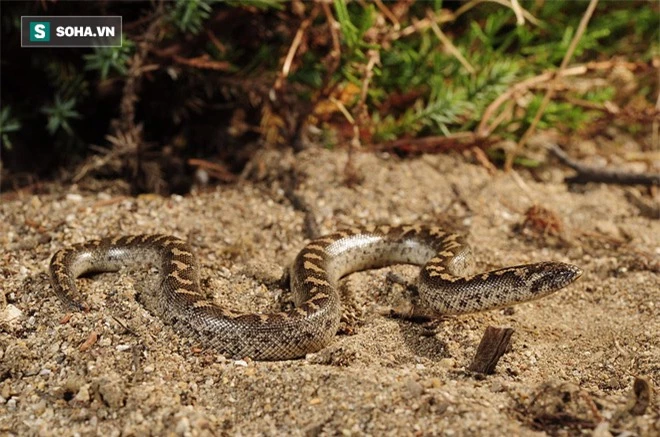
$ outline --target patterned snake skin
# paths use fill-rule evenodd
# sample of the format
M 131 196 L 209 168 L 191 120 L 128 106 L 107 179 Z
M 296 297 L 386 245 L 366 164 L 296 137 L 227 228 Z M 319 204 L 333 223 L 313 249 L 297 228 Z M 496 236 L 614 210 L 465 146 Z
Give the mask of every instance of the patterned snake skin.
M 108 238 L 76 245 L 56 252 L 51 260 L 50 271 L 53 288 L 61 300 L 73 308 L 83 309 L 75 283 L 75 278 L 87 272 L 116 271 L 129 264 L 152 263 L 160 268 L 160 287 L 157 300 L 159 314 L 180 332 L 196 336 L 204 343 L 231 357 L 249 357 L 260 360 L 277 360 L 297 358 L 321 349 L 330 343 L 337 331 L 340 319 L 340 299 L 336 284 L 341 277 L 356 271 L 398 263 L 423 265 L 418 279 L 419 297 L 424 308 L 440 315 L 462 314 L 493 309 L 543 297 L 568 285 L 581 276 L 582 272 L 577 266 L 558 262 L 544 262 L 505 268 L 468 277 L 473 265 L 470 250 L 462 237 L 434 227 L 410 226 L 373 226 L 340 231 L 311 241 L 297 256 L 291 268 L 290 280 L 295 307 L 292 311 L 269 314 L 239 313 L 206 300 L 200 289 L 196 261 L 190 246 L 178 238 L 165 235 L 143 235 Z

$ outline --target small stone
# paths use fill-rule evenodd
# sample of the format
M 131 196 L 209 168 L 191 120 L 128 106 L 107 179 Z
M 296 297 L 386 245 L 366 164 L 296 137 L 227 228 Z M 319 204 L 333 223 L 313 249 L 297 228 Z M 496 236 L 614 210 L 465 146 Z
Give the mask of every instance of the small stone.
M 83 199 L 82 195 L 75 193 L 70 193 L 66 195 L 66 199 L 69 201 L 75 202 L 79 202 Z
M 247 367 L 248 365 L 248 363 L 244 360 L 235 360 L 234 363 L 234 365 L 238 366 Z
M 41 416 L 44 412 L 46 409 L 46 405 L 45 401 L 41 400 L 32 406 L 32 410 L 36 415 Z
M 442 367 L 447 369 L 454 368 L 456 363 L 455 364 L 455 359 L 451 358 L 444 358 L 439 361 L 439 365 Z
M 85 385 L 81 386 L 76 395 L 74 399 L 79 402 L 84 403 L 85 403 L 89 402 L 90 398 L 89 388 L 89 384 L 83 384 Z
M 121 408 L 125 403 L 124 388 L 123 384 L 119 381 L 102 380 L 97 383 L 97 388 L 98 392 L 105 404 L 112 408 Z
M 609 430 L 609 422 L 605 421 L 601 421 L 596 427 L 593 432 L 592 437 L 612 437 L 612 435 L 610 431 Z
M 619 228 L 613 222 L 604 220 L 596 221 L 595 228 L 597 231 L 607 236 L 618 239 L 622 238 Z
M 506 389 L 504 385 L 500 382 L 498 381 L 496 381 L 491 384 L 490 391 L 494 393 L 504 392 Z
M 0 321 L 10 324 L 16 323 L 22 317 L 23 313 L 21 310 L 12 304 L 8 304 L 0 314 Z
M 416 398 L 420 397 L 423 393 L 424 389 L 420 383 L 412 379 L 408 379 L 405 384 L 411 398 Z
M 185 435 L 189 433 L 190 431 L 190 422 L 188 418 L 186 417 L 182 417 L 178 422 L 176 426 L 175 431 L 177 435 Z

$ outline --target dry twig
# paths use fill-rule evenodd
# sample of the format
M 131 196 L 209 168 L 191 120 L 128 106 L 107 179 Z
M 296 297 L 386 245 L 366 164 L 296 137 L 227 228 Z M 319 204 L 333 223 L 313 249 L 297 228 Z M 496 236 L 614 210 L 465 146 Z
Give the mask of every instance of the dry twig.
M 507 154 L 504 167 L 506 171 L 510 171 L 514 160 L 529 138 L 535 132 L 536 127 L 544 112 L 554 93 L 554 87 L 549 87 L 540 105 L 534 118 L 526 132 L 522 136 L 518 142 L 515 149 L 511 153 Z M 599 0 L 591 0 L 573 38 L 558 70 L 559 74 L 567 67 L 568 63 L 572 57 L 578 43 L 585 31 L 588 23 Z
M 601 168 L 597 168 L 585 165 L 573 160 L 560 148 L 556 145 L 552 144 L 548 146 L 549 151 L 554 155 L 565 165 L 573 169 L 578 173 L 574 176 L 565 178 L 565 182 L 571 184 L 584 184 L 590 182 L 596 182 L 625 185 L 645 185 L 660 186 L 660 174 L 633 173 Z
M 514 328 L 501 328 L 488 326 L 485 331 L 472 362 L 467 369 L 473 372 L 484 374 L 490 374 L 494 373 L 495 368 L 502 355 L 507 351 L 510 346 L 511 341 L 511 337 L 514 332 Z

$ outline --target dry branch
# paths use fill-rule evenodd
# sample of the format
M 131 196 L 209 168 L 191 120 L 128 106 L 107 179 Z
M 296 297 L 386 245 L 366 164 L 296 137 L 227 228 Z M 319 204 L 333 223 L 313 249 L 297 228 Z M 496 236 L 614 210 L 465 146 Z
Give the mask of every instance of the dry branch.
M 603 168 L 599 168 L 588 166 L 573 160 L 558 146 L 553 144 L 548 146 L 549 151 L 554 155 L 565 165 L 573 169 L 578 173 L 574 176 L 565 178 L 565 182 L 571 184 L 584 184 L 590 182 L 597 182 L 624 185 L 647 185 L 660 186 L 660 174 L 634 173 L 620 171 Z
M 485 374 L 490 374 L 494 373 L 495 368 L 502 355 L 508 350 L 514 330 L 513 328 L 501 328 L 489 326 L 484 333 L 474 358 L 468 369 L 470 371 Z

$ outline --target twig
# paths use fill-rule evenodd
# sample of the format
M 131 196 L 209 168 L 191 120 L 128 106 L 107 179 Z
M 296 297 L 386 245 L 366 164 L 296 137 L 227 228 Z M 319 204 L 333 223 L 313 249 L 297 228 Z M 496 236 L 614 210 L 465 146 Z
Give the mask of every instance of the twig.
M 211 176 L 221 181 L 226 183 L 233 182 L 237 179 L 237 176 L 231 173 L 227 169 L 225 165 L 213 163 L 205 160 L 199 159 L 189 159 L 188 162 L 189 165 L 203 169 Z
M 435 16 L 431 10 L 429 10 L 428 13 L 431 28 L 438 38 L 451 54 L 458 59 L 458 60 L 463 66 L 470 74 L 475 74 L 476 70 L 474 68 L 467 60 L 458 49 L 451 41 L 442 31 L 434 20 Z
M 509 348 L 511 341 L 511 337 L 514 331 L 514 328 L 501 328 L 488 326 L 477 349 L 474 359 L 468 368 L 469 371 L 484 374 L 490 374 L 494 373 L 495 368 L 500 358 Z
M 535 131 L 538 124 L 542 116 L 554 93 L 554 87 L 550 87 L 547 91 L 539 107 L 533 120 L 528 128 L 517 143 L 516 147 L 511 153 L 507 154 L 504 167 L 506 171 L 510 171 L 513 165 L 514 160 L 529 138 Z M 588 23 L 599 0 L 591 0 L 573 38 L 558 70 L 560 74 L 567 66 L 573 54 L 578 43 L 585 31 Z
M 281 71 L 277 78 L 273 87 L 274 91 L 279 91 L 284 83 L 284 79 L 286 79 L 290 73 L 292 64 L 299 47 L 302 42 L 302 39 L 307 29 L 318 14 L 318 4 L 313 9 L 309 17 L 304 20 L 299 27 L 290 46 L 282 66 Z
M 360 98 L 355 107 L 356 121 L 352 122 L 353 136 L 349 144 L 347 161 L 344 169 L 345 183 L 350 186 L 361 182 L 362 178 L 355 167 L 353 159 L 354 153 L 361 145 L 360 127 L 368 123 L 369 119 L 366 102 L 369 87 L 373 74 L 373 70 L 376 65 L 380 64 L 380 51 L 372 49 L 367 52 L 369 58 L 367 64 L 364 69 L 364 76 L 362 81 Z
M 477 162 L 488 171 L 488 173 L 492 175 L 496 173 L 497 169 L 491 162 L 485 152 L 481 149 L 477 147 L 473 147 L 471 150 Z
M 348 110 L 342 102 L 336 98 L 331 96 L 327 99 L 333 103 L 346 119 L 351 125 L 355 125 L 355 119 Z
M 519 26 L 524 24 L 525 20 L 524 19 L 523 10 L 518 1 L 519 0 L 511 0 L 511 7 L 514 12 L 516 16 L 517 25 Z
M 488 136 L 503 120 L 504 112 L 492 122 L 490 122 L 493 115 L 501 106 L 507 103 L 512 104 L 514 96 L 535 88 L 551 88 L 548 86 L 542 86 L 547 82 L 561 78 L 575 76 L 579 76 L 591 71 L 595 71 L 610 70 L 616 67 L 625 68 L 632 72 L 636 72 L 648 68 L 648 64 L 641 62 L 625 62 L 618 60 L 606 61 L 591 62 L 567 68 L 560 72 L 546 72 L 539 75 L 524 80 L 512 86 L 494 100 L 485 110 L 476 132 L 479 136 L 484 137 Z M 644 115 L 643 121 L 654 116 L 653 120 L 657 119 L 656 112 L 647 116 Z M 613 106 L 604 108 L 610 113 L 617 111 Z M 619 115 L 620 118 L 625 115 L 625 108 Z M 634 115 L 639 116 L 639 110 Z
M 549 80 L 556 76 L 561 77 L 580 75 L 585 73 L 589 70 L 587 66 L 576 66 L 558 73 L 548 72 L 530 78 L 516 84 L 510 88 L 493 101 L 486 109 L 479 125 L 476 131 L 479 136 L 486 137 L 492 132 L 493 126 L 488 126 L 488 122 L 494 113 L 501 105 L 510 100 L 513 95 L 523 92 L 532 87 Z
M 432 136 L 417 138 L 405 138 L 378 144 L 371 144 L 370 147 L 375 150 L 394 150 L 403 153 L 433 153 L 444 152 L 450 150 L 461 151 L 475 147 L 486 148 L 497 142 L 497 139 L 490 137 L 486 138 L 480 137 L 471 132 L 454 133 L 450 136 Z
M 392 22 L 394 30 L 398 31 L 400 28 L 400 24 L 396 16 L 385 6 L 381 0 L 374 0 L 374 2 L 378 8 L 383 14 L 386 18 Z
M 654 117 L 652 124 L 652 139 L 653 143 L 651 144 L 656 144 L 656 145 L 660 144 L 660 122 L 657 117 Z M 655 107 L 657 111 L 660 111 L 660 93 L 658 93 L 658 97 L 657 98 Z
M 578 173 L 574 176 L 565 178 L 565 182 L 571 184 L 584 184 L 590 182 L 596 182 L 625 185 L 647 185 L 660 186 L 660 174 L 633 173 L 601 168 L 597 168 L 585 165 L 573 160 L 560 148 L 556 145 L 552 144 L 548 146 L 549 151 L 561 161 L 565 165 L 573 169 Z
M 224 61 L 215 61 L 211 59 L 208 54 L 207 54 L 194 58 L 184 58 L 177 55 L 173 55 L 172 58 L 175 62 L 195 68 L 202 69 L 208 69 L 222 71 L 230 71 L 232 67 L 231 63 Z
M 518 16 L 516 11 L 512 3 L 505 0 L 475 0 L 468 2 L 455 11 L 454 15 L 454 19 L 458 18 L 458 17 L 479 4 L 485 2 L 489 2 L 496 3 L 509 8 L 514 9 L 514 13 Z M 524 19 L 529 22 L 536 26 L 541 22 L 529 12 L 518 5 L 521 13 Z

